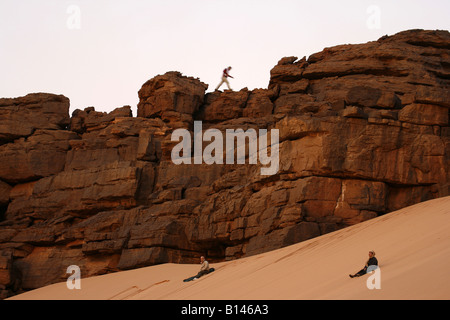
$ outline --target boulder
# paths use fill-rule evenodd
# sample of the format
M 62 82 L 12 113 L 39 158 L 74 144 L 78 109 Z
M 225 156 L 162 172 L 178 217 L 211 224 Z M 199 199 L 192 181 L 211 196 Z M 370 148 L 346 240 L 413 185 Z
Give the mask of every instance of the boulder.
M 12 188 L 10 185 L 0 180 L 0 207 L 7 205 L 9 202 L 10 196 L 10 192 Z
M 205 95 L 205 102 L 198 116 L 199 120 L 207 122 L 219 122 L 242 117 L 245 106 L 249 97 L 249 91 L 245 88 L 239 91 L 212 92 Z M 260 108 L 267 108 L 267 106 L 260 105 L 256 106 L 252 104 L 247 111 L 248 113 L 251 109 Z
M 6 182 L 15 184 L 50 176 L 63 170 L 65 165 L 66 155 L 70 147 L 69 141 L 79 139 L 78 135 L 73 132 L 62 130 L 44 130 L 38 129 L 30 136 L 21 138 L 12 143 L 8 143 L 0 146 L 0 179 Z
M 401 121 L 415 124 L 424 125 L 429 125 L 448 126 L 449 122 L 449 109 L 438 105 L 424 104 L 417 104 L 415 103 L 404 106 L 398 113 L 398 120 Z
M 26 137 L 31 135 L 35 130 L 40 129 L 44 130 L 49 129 L 57 130 L 62 129 L 69 125 L 70 121 L 69 112 L 69 99 L 62 95 L 58 95 L 45 93 L 33 93 L 22 97 L 14 98 L 0 98 L 0 143 L 10 142 L 21 137 Z
M 163 75 L 159 75 L 148 81 L 142 86 L 138 93 L 139 97 L 138 112 L 139 117 L 153 118 L 158 117 L 168 124 L 172 127 L 178 127 L 189 126 L 192 122 L 192 116 L 199 109 L 203 102 L 204 98 L 204 93 L 208 86 L 199 80 L 192 77 L 187 77 L 178 72 L 168 72 Z

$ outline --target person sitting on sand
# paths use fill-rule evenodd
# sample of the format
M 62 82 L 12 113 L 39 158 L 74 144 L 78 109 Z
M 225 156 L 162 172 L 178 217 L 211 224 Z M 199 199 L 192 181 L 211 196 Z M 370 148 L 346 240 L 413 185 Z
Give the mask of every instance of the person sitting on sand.
M 204 275 L 209 273 L 209 265 L 208 261 L 206 261 L 204 256 L 201 256 L 200 260 L 201 262 L 201 268 L 199 272 L 195 277 L 195 279 L 197 279 Z
M 369 250 L 369 258 L 364 267 L 364 268 L 359 271 L 355 274 L 354 275 L 350 274 L 349 276 L 352 278 L 361 276 L 367 273 L 367 270 L 370 265 L 378 266 L 378 261 L 375 257 L 375 253 L 372 249 L 370 252 Z

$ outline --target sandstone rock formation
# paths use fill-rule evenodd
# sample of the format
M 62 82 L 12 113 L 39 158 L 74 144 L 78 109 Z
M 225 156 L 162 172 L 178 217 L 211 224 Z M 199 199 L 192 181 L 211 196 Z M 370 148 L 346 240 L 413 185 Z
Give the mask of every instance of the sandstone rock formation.
M 130 106 L 125 106 L 108 113 L 98 112 L 92 107 L 76 111 L 69 117 L 69 100 L 62 96 L 40 93 L 12 99 L 0 99 L 0 293 L 2 297 L 67 279 L 66 269 L 70 265 L 80 265 L 82 277 L 167 262 L 188 263 L 197 262 L 200 255 L 207 255 L 211 262 L 246 256 L 278 248 L 345 227 L 424 200 L 449 195 L 450 167 L 450 137 L 449 120 L 450 98 L 450 34 L 446 31 L 410 30 L 364 44 L 330 47 L 307 58 L 285 57 L 272 69 L 268 89 L 261 89 L 204 93 L 208 86 L 197 79 L 172 71 L 147 81 L 139 91 L 138 117 L 132 117 Z M 192 131 L 195 120 L 202 121 L 203 129 L 216 128 L 224 133 L 228 129 L 279 129 L 279 171 L 273 176 L 260 175 L 261 164 L 174 164 L 170 157 L 172 148 L 178 142 L 171 141 L 171 133 L 179 127 Z

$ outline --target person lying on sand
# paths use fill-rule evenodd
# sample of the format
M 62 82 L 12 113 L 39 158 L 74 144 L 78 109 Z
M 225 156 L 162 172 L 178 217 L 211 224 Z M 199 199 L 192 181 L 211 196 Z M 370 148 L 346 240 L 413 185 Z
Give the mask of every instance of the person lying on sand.
M 359 271 L 353 275 L 352 274 L 348 275 L 352 278 L 361 276 L 367 273 L 367 268 L 372 265 L 378 266 L 378 261 L 376 257 L 375 259 L 375 253 L 372 249 L 370 252 L 369 250 L 369 258 L 364 267 L 364 268 Z

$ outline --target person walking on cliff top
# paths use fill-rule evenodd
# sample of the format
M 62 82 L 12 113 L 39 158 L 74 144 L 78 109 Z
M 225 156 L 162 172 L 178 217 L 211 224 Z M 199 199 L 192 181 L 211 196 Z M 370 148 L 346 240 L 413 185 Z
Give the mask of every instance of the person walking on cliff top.
M 367 270 L 370 265 L 378 266 L 378 261 L 376 257 L 375 259 L 375 253 L 372 249 L 370 252 L 369 250 L 369 258 L 365 265 L 363 269 L 352 275 L 353 274 L 348 275 L 352 278 L 361 276 L 367 273 Z
M 232 90 L 228 81 L 227 77 L 233 78 L 229 73 L 230 70 L 232 69 L 230 65 L 228 68 L 226 68 L 223 70 L 222 79 L 218 86 L 217 86 L 215 90 L 217 91 L 222 84 L 225 83 L 227 84 L 229 90 Z

